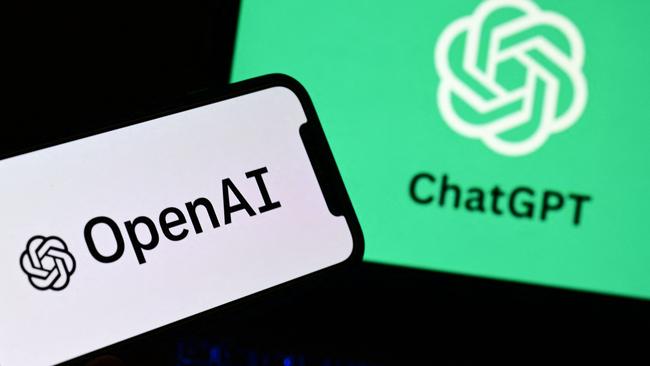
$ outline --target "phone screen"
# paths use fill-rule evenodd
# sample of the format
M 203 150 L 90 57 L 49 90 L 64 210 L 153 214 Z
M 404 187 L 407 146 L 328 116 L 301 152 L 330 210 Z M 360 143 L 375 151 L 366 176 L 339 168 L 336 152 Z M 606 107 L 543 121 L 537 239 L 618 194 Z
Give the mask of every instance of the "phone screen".
M 0 199 L 4 211 L 0 236 L 0 290 L 0 365 L 45 365 L 64 361 L 359 256 L 359 226 L 346 205 L 344 190 L 328 194 L 322 188 L 327 183 L 330 190 L 341 177 L 331 179 L 323 173 L 335 171 L 326 150 L 310 154 L 305 141 L 316 141 L 320 126 L 299 86 L 283 78 L 250 84 L 235 96 L 193 108 L 70 142 L 0 160 Z

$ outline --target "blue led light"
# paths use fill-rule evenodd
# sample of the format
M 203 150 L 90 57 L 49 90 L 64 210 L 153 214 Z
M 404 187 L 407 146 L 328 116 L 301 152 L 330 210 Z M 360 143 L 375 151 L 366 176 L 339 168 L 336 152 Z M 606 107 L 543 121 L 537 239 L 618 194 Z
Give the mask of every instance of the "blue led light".
M 218 346 L 214 346 L 210 348 L 209 353 L 209 365 L 219 365 L 221 360 L 221 348 Z
M 294 364 L 291 357 L 289 356 L 288 356 L 284 358 L 283 362 L 283 366 L 293 366 Z

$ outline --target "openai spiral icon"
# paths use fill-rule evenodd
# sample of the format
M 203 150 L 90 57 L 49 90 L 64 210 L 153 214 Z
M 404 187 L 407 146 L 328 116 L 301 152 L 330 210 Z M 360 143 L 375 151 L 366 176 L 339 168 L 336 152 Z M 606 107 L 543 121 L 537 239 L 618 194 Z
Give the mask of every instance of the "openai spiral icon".
M 28 241 L 26 249 L 21 256 L 20 263 L 23 270 L 27 275 L 31 284 L 36 288 L 40 290 L 62 290 L 68 285 L 70 276 L 75 271 L 75 262 L 74 258 L 70 253 L 64 241 L 57 237 L 34 236 Z
M 439 109 L 443 119 L 453 130 L 465 137 L 480 140 L 493 151 L 506 156 L 520 156 L 532 153 L 543 145 L 551 135 L 566 130 L 579 119 L 587 103 L 587 82 L 583 73 L 585 51 L 582 37 L 574 24 L 562 15 L 541 9 L 530 0 L 487 0 L 480 4 L 471 15 L 458 19 L 445 28 L 435 46 L 434 59 L 440 82 L 437 96 Z

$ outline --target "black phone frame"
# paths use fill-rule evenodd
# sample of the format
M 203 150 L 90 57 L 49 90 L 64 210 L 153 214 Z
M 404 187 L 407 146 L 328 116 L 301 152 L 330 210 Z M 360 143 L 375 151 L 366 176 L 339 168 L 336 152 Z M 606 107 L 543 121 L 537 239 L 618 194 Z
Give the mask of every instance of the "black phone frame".
M 103 128 L 78 135 L 54 141 L 44 145 L 32 146 L 24 150 L 0 156 L 0 160 L 55 146 L 142 123 L 150 122 L 158 118 L 182 112 L 275 87 L 285 87 L 295 94 L 300 102 L 308 120 L 299 127 L 299 133 L 330 212 L 335 216 L 343 216 L 347 222 L 353 242 L 353 249 L 348 258 L 341 262 L 230 302 L 176 321 L 171 323 L 89 352 L 73 359 L 64 361 L 62 364 L 83 362 L 104 354 L 110 347 L 118 347 L 126 342 L 132 342 L 156 332 L 166 330 L 170 327 L 175 327 L 200 317 L 231 307 L 268 293 L 321 275 L 326 272 L 341 269 L 362 261 L 364 249 L 364 239 L 359 222 L 348 194 L 310 97 L 304 87 L 296 80 L 284 74 L 270 74 L 231 84 L 222 89 L 218 87 L 201 90 L 188 95 L 164 109 L 135 112 L 136 117 L 114 122 Z

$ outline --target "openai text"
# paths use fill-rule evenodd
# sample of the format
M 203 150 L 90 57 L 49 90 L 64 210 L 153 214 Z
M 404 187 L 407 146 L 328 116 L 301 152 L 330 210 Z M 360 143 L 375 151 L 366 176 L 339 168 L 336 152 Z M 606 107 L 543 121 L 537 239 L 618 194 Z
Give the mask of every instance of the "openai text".
M 255 216 L 281 207 L 281 202 L 272 200 L 263 177 L 268 171 L 265 166 L 245 173 L 246 183 L 255 185 L 264 204 L 255 210 L 230 178 L 222 179 L 221 184 L 223 206 L 220 215 L 224 221 L 220 220 L 211 201 L 203 197 L 199 197 L 184 204 L 184 210 L 176 207 L 167 207 L 154 219 L 144 216 L 140 216 L 123 223 L 127 236 L 123 236 L 117 221 L 105 216 L 100 216 L 90 219 L 84 227 L 84 238 L 90 253 L 97 261 L 104 263 L 111 263 L 120 259 L 125 251 L 125 238 L 130 242 L 138 262 L 143 265 L 146 261 L 145 251 L 151 251 L 159 245 L 161 235 L 172 241 L 180 241 L 186 238 L 190 233 L 199 234 L 208 229 L 214 229 L 232 223 L 232 215 L 242 210 L 248 216 Z M 108 227 L 113 237 L 108 245 L 113 248 L 110 254 L 102 253 L 98 250 L 95 235 L 97 228 L 104 230 Z M 138 232 L 142 233 L 143 229 L 147 231 L 148 235 L 138 235 Z M 232 202 L 232 195 L 237 202 Z

